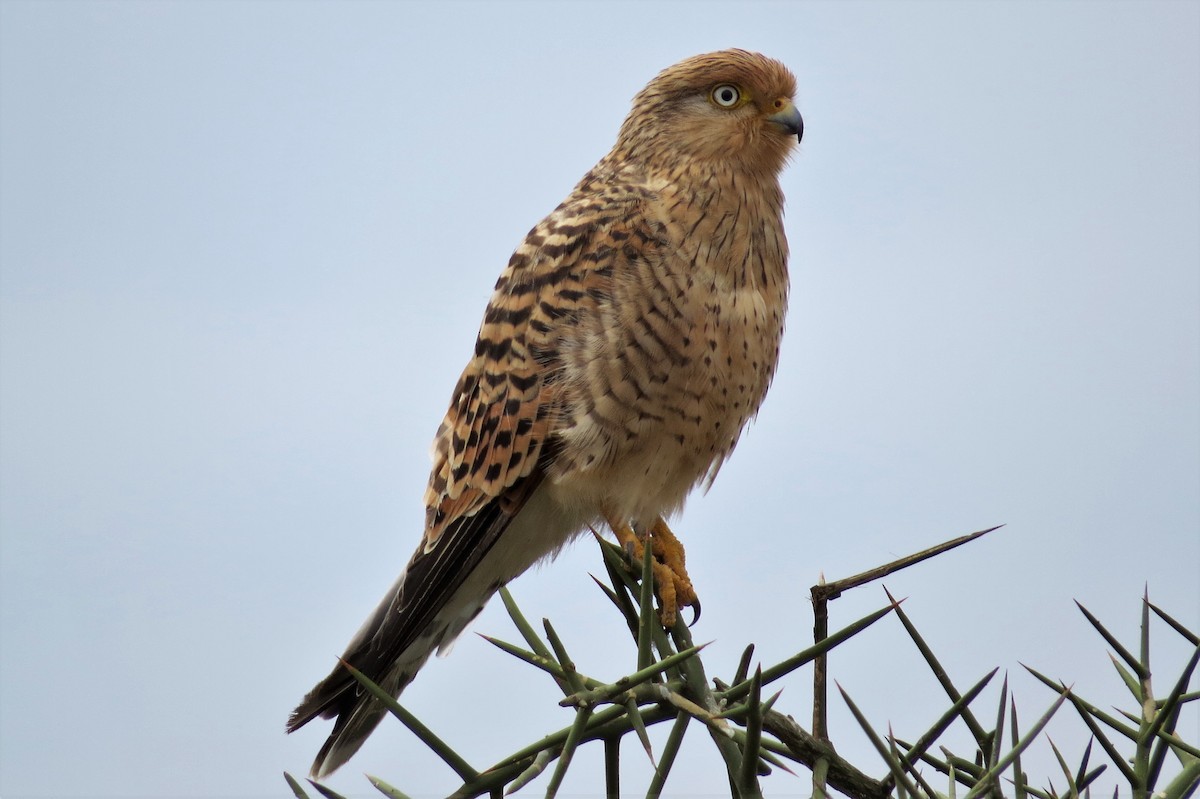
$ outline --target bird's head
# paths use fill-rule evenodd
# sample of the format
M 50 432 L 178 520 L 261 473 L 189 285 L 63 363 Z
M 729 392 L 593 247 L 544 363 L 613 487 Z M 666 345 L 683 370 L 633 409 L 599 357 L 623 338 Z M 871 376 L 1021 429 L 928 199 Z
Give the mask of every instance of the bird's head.
M 760 54 L 735 49 L 695 56 L 663 70 L 634 98 L 632 110 L 622 126 L 614 153 L 650 166 L 673 168 L 688 162 L 725 163 L 741 171 L 774 177 L 783 166 L 790 152 L 803 135 L 803 121 L 794 103 L 795 78 L 783 64 Z

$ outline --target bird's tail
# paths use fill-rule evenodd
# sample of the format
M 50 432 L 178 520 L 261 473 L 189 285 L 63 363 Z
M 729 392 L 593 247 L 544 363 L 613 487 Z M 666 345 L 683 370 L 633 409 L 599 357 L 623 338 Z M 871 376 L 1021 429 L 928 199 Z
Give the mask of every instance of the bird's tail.
M 318 778 L 332 773 L 355 754 L 385 715 L 386 707 L 363 687 L 341 663 L 349 663 L 394 697 L 398 697 L 437 647 L 447 645 L 483 607 L 492 592 L 476 596 L 469 607 L 443 605 L 428 624 L 413 623 L 415 619 L 402 606 L 402 590 L 410 569 L 406 570 L 356 635 L 332 672 L 312 689 L 290 715 L 286 727 L 290 734 L 317 717 L 336 719 L 333 728 L 312 764 L 311 775 Z M 406 644 L 398 653 L 389 650 L 388 643 L 404 640 Z
M 312 689 L 290 715 L 286 727 L 290 734 L 317 717 L 336 719 L 333 729 L 315 759 L 311 771 L 312 777 L 322 777 L 334 771 L 354 754 L 382 719 L 387 709 L 361 685 L 341 663 L 352 665 L 397 698 L 415 675 L 438 643 L 431 638 L 420 637 L 393 662 L 381 659 L 380 634 L 389 621 L 395 622 L 394 612 L 405 581 L 403 574 L 354 637 L 332 672 Z
M 384 705 L 369 693 L 340 665 L 312 690 L 290 716 L 287 726 L 288 733 L 294 731 L 317 716 L 336 719 L 333 729 L 316 756 L 310 771 L 312 777 L 321 778 L 335 771 L 355 754 L 382 719 L 386 712 Z M 413 678 L 420 664 L 409 670 L 398 669 L 377 684 L 393 696 L 398 696 Z
M 402 574 L 352 640 L 341 660 L 353 666 L 391 695 L 397 698 L 436 648 L 445 649 L 480 612 L 498 588 L 563 543 L 562 524 L 549 524 L 544 513 L 526 525 L 535 531 L 550 530 L 532 538 L 518 530 L 516 542 L 511 547 L 492 549 L 501 535 L 508 527 L 512 513 L 497 501 L 449 526 L 429 551 L 421 544 Z M 293 732 L 318 717 L 335 719 L 333 729 L 315 760 L 311 772 L 316 777 L 326 776 L 352 757 L 384 716 L 386 708 L 339 663 L 330 674 L 313 688 L 289 717 L 286 730 Z

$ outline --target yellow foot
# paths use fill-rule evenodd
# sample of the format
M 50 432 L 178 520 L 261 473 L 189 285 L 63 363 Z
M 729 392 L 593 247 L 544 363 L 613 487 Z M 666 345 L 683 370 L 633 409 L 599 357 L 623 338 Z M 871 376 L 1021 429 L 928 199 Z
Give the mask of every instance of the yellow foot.
M 692 625 L 699 619 L 701 608 L 700 603 L 685 567 L 685 553 L 682 545 L 660 516 L 652 526 L 649 535 L 653 560 L 652 567 L 660 605 L 660 621 L 666 629 L 674 625 L 680 607 L 691 607 L 694 612 Z M 607 517 L 608 522 L 622 546 L 633 555 L 635 563 L 640 563 L 644 555 L 642 539 L 628 523 L 615 523 L 612 517 Z

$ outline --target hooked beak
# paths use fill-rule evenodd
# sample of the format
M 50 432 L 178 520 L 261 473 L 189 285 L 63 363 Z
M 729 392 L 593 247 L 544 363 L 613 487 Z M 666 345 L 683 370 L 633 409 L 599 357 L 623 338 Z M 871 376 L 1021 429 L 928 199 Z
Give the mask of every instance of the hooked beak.
M 767 117 L 768 121 L 779 126 L 789 133 L 796 135 L 798 142 L 802 140 L 804 126 L 802 117 L 792 101 L 785 98 L 776 101 L 779 110 Z

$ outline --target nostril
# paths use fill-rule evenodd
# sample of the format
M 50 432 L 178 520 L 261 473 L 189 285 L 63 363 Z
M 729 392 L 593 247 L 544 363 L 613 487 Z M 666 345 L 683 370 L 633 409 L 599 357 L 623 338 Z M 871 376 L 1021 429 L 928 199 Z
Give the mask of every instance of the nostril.
M 784 105 L 783 99 L 776 99 L 774 102 L 774 108 L 777 110 L 782 109 Z

